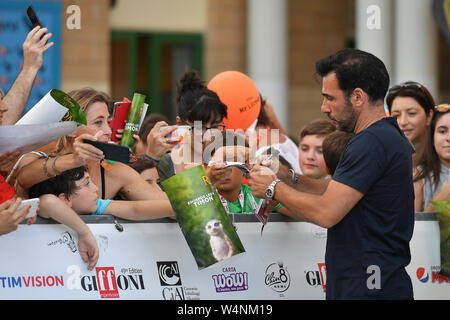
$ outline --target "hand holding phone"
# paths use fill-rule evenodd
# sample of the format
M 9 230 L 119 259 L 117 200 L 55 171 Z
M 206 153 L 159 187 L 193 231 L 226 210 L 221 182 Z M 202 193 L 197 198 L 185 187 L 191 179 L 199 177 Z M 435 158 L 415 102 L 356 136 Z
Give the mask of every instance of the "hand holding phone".
M 16 211 L 20 211 L 21 210 L 27 205 L 31 205 L 30 209 L 29 209 L 28 213 L 25 218 L 26 219 L 32 218 L 32 217 L 36 216 L 40 201 L 39 198 L 34 198 L 30 199 L 22 200 L 21 204 L 18 207 Z
M 99 149 L 104 153 L 105 159 L 124 163 L 128 163 L 130 158 L 130 150 L 128 147 L 115 144 L 89 140 L 83 139 L 83 143 L 89 144 Z
M 192 132 L 192 128 L 189 126 L 178 126 L 178 128 L 167 135 L 165 137 L 168 142 L 175 144 L 186 143 L 186 144 L 191 143 Z M 163 126 L 161 127 L 160 128 L 160 132 L 168 128 L 168 126 Z

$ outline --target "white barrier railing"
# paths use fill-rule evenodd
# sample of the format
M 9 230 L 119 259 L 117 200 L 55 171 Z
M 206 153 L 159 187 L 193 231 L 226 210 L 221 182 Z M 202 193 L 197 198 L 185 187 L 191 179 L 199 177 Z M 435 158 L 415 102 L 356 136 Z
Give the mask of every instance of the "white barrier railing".
M 0 299 L 55 299 L 59 300 L 72 299 L 88 300 L 95 299 L 172 299 L 181 300 L 206 299 L 210 300 L 245 299 L 253 300 L 300 299 L 324 299 L 326 276 L 324 261 L 326 238 L 326 229 L 304 222 L 297 222 L 279 214 L 273 214 L 262 235 L 260 222 L 252 215 L 234 215 L 234 219 L 238 234 L 247 252 L 234 257 L 224 263 L 199 271 L 177 223 L 169 219 L 135 222 L 119 220 L 124 228 L 123 232 L 117 231 L 111 216 L 83 216 L 98 241 L 100 256 L 96 268 L 91 271 L 87 270 L 87 265 L 82 261 L 76 245 L 76 233 L 64 225 L 58 224 L 50 220 L 40 219 L 31 227 L 21 223 L 17 231 L 0 236 Z M 415 299 L 450 299 L 450 279 L 438 276 L 440 262 L 439 247 L 439 230 L 435 214 L 416 213 L 416 221 L 411 247 L 412 260 L 407 270 L 412 280 Z

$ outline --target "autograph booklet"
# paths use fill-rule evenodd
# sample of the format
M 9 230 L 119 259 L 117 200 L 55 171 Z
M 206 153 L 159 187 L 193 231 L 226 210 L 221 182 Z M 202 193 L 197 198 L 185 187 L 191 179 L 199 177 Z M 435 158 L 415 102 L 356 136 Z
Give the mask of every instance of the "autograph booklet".
M 183 234 L 200 270 L 244 252 L 246 252 L 217 194 L 213 188 L 203 167 L 199 165 L 176 175 L 161 183 L 170 201 Z
M 25 125 L 48 124 L 63 121 L 73 121 L 81 125 L 87 125 L 86 117 L 82 109 L 75 100 L 63 91 L 56 89 L 52 89 L 21 118 L 15 125 Z

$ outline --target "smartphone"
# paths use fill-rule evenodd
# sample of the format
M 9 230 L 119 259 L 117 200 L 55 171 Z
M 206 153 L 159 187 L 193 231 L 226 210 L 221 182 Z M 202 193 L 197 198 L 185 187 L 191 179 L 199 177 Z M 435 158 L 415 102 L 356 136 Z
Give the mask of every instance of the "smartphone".
M 105 159 L 124 163 L 128 163 L 130 159 L 130 150 L 128 147 L 115 144 L 89 140 L 85 139 L 83 139 L 84 144 L 85 143 L 90 144 L 99 149 L 103 151 L 105 158 Z
M 38 18 L 36 13 L 31 5 L 30 5 L 27 10 L 27 14 L 32 24 L 32 25 L 34 29 L 37 25 L 38 26 L 42 27 L 42 25 L 39 19 Z
M 37 26 L 43 27 L 42 24 L 37 16 L 37 15 L 32 6 L 30 5 L 27 9 L 27 14 L 32 24 L 32 28 L 34 28 Z M 46 33 L 44 33 L 41 37 L 40 39 L 42 39 Z
M 34 198 L 30 199 L 22 200 L 21 204 L 18 206 L 17 211 L 24 209 L 22 208 L 28 204 L 31 205 L 31 206 L 27 215 L 25 218 L 26 219 L 34 217 L 36 215 L 38 207 L 40 202 L 39 198 Z
M 226 162 L 225 165 L 225 167 L 230 167 L 230 166 L 238 168 L 240 170 L 245 173 L 250 173 L 250 170 L 246 167 L 245 163 L 235 162 Z
M 112 141 L 116 142 L 120 141 L 116 136 L 118 130 L 120 129 L 124 129 L 129 113 L 131 105 L 131 101 L 125 98 L 124 101 L 118 102 L 117 101 L 114 105 L 113 118 L 110 123 L 110 126 L 112 130 Z
M 178 126 L 178 128 L 174 131 L 166 135 L 166 139 L 171 139 L 181 137 L 180 140 L 173 142 L 173 144 L 186 143 L 191 143 L 192 131 L 192 127 L 190 126 Z M 160 128 L 160 132 L 169 127 L 167 126 L 163 126 Z
M 224 162 L 224 168 L 231 167 L 235 167 L 242 171 L 244 173 L 250 173 L 251 171 L 246 167 L 245 163 L 231 161 L 228 161 Z M 212 166 L 217 163 L 216 162 L 211 160 L 208 164 L 208 166 Z

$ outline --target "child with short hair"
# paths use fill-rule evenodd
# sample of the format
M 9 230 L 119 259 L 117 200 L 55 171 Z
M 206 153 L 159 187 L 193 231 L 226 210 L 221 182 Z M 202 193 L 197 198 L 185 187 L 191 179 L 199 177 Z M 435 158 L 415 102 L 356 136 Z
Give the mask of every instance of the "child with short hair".
M 300 133 L 299 152 L 299 163 L 302 174 L 310 178 L 319 179 L 327 178 L 327 174 L 323 156 L 323 141 L 327 135 L 335 131 L 336 127 L 335 123 L 330 120 L 324 119 L 316 119 L 304 126 Z
M 354 134 L 342 131 L 337 130 L 327 135 L 323 141 L 322 146 L 323 155 L 327 171 L 331 177 L 334 173 L 340 160 L 342 154 L 346 146 L 348 141 Z
M 46 207 L 46 211 L 40 210 L 39 215 L 46 217 L 52 217 L 51 209 L 46 204 L 48 194 L 56 196 L 64 202 L 78 214 L 92 214 L 96 215 L 107 214 L 130 220 L 139 220 L 152 219 L 166 217 L 174 217 L 174 212 L 168 200 L 150 200 L 134 201 L 104 200 L 98 198 L 97 187 L 90 178 L 89 174 L 86 167 L 82 166 L 70 170 L 66 170 L 61 174 L 41 182 L 33 186 L 30 190 L 30 197 L 40 197 L 42 205 Z
M 219 169 L 224 171 L 216 177 L 212 178 L 214 168 L 208 166 L 206 171 L 215 188 L 224 207 L 227 213 L 236 214 L 236 213 L 249 214 L 256 213 L 260 199 L 253 196 L 250 187 L 243 183 L 244 172 L 235 166 Z M 224 160 L 242 162 L 248 167 L 249 147 L 244 138 L 226 129 L 221 138 L 210 141 L 205 147 L 205 151 L 211 151 L 211 158 L 205 153 L 205 160 L 209 162 L 211 160 L 220 167 Z M 272 211 L 280 212 L 287 209 L 278 204 Z

